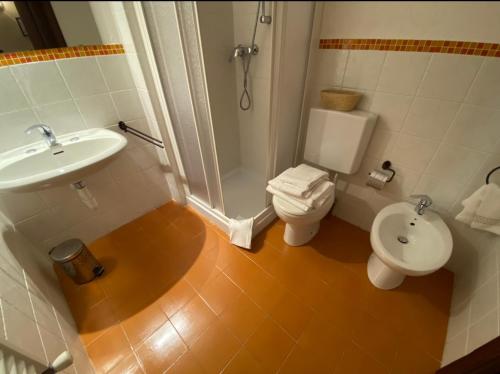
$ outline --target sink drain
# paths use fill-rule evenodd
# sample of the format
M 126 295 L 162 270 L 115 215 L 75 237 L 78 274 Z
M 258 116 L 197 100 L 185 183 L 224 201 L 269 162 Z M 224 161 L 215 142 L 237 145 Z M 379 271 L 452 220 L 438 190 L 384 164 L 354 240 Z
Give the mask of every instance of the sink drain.
M 397 239 L 400 243 L 405 244 L 407 244 L 409 242 L 408 238 L 407 238 L 404 236 L 398 236 Z

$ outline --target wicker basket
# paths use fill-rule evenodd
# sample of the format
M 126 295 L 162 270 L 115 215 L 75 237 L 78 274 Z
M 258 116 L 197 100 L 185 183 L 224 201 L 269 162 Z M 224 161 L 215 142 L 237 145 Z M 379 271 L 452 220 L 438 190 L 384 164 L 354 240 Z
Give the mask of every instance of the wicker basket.
M 320 93 L 322 106 L 326 108 L 341 111 L 349 111 L 354 110 L 362 96 L 362 94 L 354 91 L 331 89 L 326 90 L 322 90 Z

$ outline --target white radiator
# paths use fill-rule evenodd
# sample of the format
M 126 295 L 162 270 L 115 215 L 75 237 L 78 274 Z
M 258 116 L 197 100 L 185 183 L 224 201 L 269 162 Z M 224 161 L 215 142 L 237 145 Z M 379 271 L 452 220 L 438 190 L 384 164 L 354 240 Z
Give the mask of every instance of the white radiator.
M 43 372 L 47 367 L 47 366 L 37 361 L 9 346 L 4 342 L 0 342 L 0 374 L 39 374 Z

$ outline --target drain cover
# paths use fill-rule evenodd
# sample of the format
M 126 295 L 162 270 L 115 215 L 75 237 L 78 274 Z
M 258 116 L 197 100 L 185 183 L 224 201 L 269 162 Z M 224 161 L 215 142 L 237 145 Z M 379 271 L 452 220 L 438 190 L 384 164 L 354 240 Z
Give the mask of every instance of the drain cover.
M 408 238 L 407 238 L 404 236 L 398 236 L 397 239 L 400 243 L 405 244 L 407 244 L 409 242 Z

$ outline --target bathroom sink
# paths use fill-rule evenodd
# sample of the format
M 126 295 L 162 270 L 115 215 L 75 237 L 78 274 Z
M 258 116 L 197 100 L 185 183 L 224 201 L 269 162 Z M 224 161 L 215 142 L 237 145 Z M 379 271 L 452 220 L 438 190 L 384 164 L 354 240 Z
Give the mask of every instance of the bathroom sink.
M 11 190 L 32 191 L 48 187 L 54 184 L 66 182 L 70 183 L 77 182 L 86 175 L 100 167 L 125 147 L 127 143 L 126 138 L 121 135 L 110 130 L 94 128 L 66 134 L 58 137 L 57 141 L 61 144 L 54 148 L 50 148 L 43 142 L 32 143 L 0 154 L 0 190 Z
M 387 289 L 396 287 L 403 281 L 406 275 L 419 276 L 431 273 L 444 266 L 451 256 L 453 243 L 451 234 L 446 224 L 437 213 L 427 210 L 421 215 L 415 213 L 415 206 L 405 202 L 388 205 L 378 213 L 373 223 L 370 236 L 371 244 L 374 252 L 369 260 L 368 271 L 370 279 L 377 287 Z

